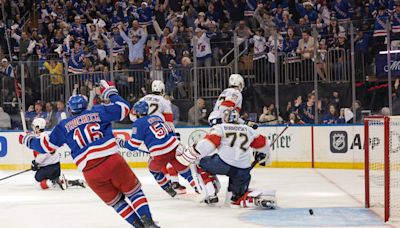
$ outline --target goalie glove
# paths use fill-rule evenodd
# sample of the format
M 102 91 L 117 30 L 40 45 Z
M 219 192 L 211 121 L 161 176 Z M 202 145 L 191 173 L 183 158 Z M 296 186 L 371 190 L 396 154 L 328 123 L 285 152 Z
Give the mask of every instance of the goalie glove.
M 188 166 L 196 161 L 200 155 L 201 154 L 197 152 L 195 148 L 195 145 L 192 146 L 194 147 L 188 147 L 180 149 L 181 150 L 176 150 L 176 159 L 183 165 Z
M 110 96 L 116 94 L 118 94 L 118 91 L 115 86 L 113 82 L 109 81 L 101 80 L 100 83 L 100 91 L 102 100 L 110 99 L 109 98 Z
M 257 160 L 259 164 L 263 164 L 267 165 L 271 163 L 270 158 L 270 154 L 269 152 L 263 153 L 265 152 L 258 152 L 258 150 L 255 154 L 255 160 Z
M 34 134 L 30 133 L 26 133 L 25 135 L 21 134 L 19 137 L 19 143 L 24 145 L 28 147 L 29 149 L 30 147 L 31 140 L 32 140 L 37 137 Z

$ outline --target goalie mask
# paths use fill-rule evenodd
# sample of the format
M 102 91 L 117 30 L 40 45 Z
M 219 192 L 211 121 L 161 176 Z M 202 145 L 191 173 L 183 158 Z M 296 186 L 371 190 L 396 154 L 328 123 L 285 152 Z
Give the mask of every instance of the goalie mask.
M 233 109 L 234 110 L 226 110 L 224 111 L 224 115 L 223 119 L 225 123 L 238 123 L 239 117 L 239 112 L 237 110 Z

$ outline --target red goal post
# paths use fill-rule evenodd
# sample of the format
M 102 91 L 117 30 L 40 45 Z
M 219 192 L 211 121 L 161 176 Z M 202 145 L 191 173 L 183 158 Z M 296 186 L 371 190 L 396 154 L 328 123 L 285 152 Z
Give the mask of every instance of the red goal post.
M 400 217 L 400 116 L 371 116 L 364 119 L 364 134 L 365 182 L 365 207 L 370 208 L 383 216 L 385 222 Z

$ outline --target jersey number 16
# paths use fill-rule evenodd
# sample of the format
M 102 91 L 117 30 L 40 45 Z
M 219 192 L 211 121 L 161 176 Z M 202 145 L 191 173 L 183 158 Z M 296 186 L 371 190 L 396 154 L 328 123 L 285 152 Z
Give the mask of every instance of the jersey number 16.
M 103 137 L 103 134 L 100 130 L 99 132 L 100 126 L 98 123 L 89 123 L 91 124 L 87 124 L 84 129 L 83 132 L 78 128 L 77 127 L 74 131 L 73 138 L 81 149 L 87 145 Z

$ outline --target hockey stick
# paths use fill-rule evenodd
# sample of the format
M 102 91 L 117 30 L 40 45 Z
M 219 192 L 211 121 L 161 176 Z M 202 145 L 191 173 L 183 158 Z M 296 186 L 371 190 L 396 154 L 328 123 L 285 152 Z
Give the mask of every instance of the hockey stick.
M 9 178 L 16 176 L 21 174 L 32 170 L 30 167 L 29 169 L 16 173 L 6 177 L 0 179 L 0 181 L 2 181 Z
M 271 148 L 278 140 L 289 127 L 289 125 L 288 123 L 285 127 L 279 134 L 271 143 L 269 146 Z M 257 165 L 259 161 L 258 160 L 254 160 L 251 165 L 250 171 L 251 170 Z

